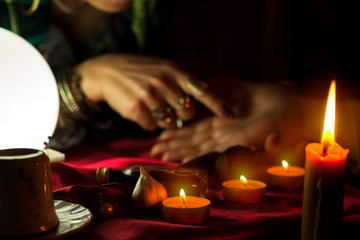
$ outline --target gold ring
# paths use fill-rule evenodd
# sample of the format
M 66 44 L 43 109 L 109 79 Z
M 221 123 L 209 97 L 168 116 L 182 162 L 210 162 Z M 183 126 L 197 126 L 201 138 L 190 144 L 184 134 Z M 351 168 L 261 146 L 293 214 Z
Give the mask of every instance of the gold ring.
M 174 109 L 177 110 L 181 111 L 181 110 L 185 109 L 189 109 L 191 105 L 191 99 L 189 95 L 183 95 L 183 96 L 179 98 L 179 103 L 174 106 Z
M 208 85 L 206 83 L 196 79 L 189 77 L 187 80 L 186 85 L 194 96 L 200 96 L 204 95 L 208 87 Z
M 151 111 L 152 117 L 158 121 L 163 121 L 169 124 L 172 123 L 175 119 L 175 112 L 173 108 L 167 104 L 165 102 L 158 107 Z

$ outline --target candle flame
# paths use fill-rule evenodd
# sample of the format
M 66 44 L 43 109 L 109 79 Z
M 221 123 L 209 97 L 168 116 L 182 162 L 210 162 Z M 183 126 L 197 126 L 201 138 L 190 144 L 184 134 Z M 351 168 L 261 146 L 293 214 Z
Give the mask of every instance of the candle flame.
M 287 161 L 286 160 L 282 160 L 282 165 L 283 169 L 287 172 L 289 171 L 289 165 Z
M 242 183 L 246 188 L 247 182 L 246 176 L 245 178 L 242 174 L 240 177 L 241 184 Z
M 181 189 L 180 192 L 180 196 L 182 200 L 184 207 L 186 203 L 186 197 L 185 193 L 183 189 Z
M 336 85 L 334 80 L 333 80 L 330 87 L 328 96 L 326 109 L 325 116 L 323 133 L 321 143 L 322 143 L 327 147 L 332 146 L 334 143 L 335 129 L 335 111 Z

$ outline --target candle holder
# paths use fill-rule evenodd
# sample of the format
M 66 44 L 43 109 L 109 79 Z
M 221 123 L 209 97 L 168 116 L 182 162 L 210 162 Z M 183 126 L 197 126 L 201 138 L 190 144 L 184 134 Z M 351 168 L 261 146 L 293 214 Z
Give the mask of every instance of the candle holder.
M 271 167 L 267 169 L 268 178 L 268 182 L 271 187 L 277 189 L 282 189 L 286 190 L 295 189 L 300 189 L 303 187 L 305 170 L 301 167 L 289 166 L 287 162 L 283 159 L 282 164 L 284 166 L 277 166 Z
M 223 197 L 225 201 L 232 203 L 241 203 L 250 204 L 257 203 L 263 200 L 265 196 L 266 184 L 260 181 L 252 180 L 248 180 L 243 176 L 239 179 L 230 180 L 222 182 L 222 187 Z
M 211 202 L 208 199 L 199 197 L 191 196 L 185 196 L 183 189 L 181 189 L 180 196 L 172 197 L 163 200 L 162 204 L 163 206 L 162 211 L 164 219 L 169 222 L 175 223 L 195 225 L 205 222 L 210 216 L 210 206 Z

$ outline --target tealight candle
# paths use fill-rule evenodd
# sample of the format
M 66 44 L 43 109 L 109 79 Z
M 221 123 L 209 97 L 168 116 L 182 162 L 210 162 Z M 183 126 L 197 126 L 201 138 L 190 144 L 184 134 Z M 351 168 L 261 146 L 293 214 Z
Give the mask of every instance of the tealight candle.
M 222 185 L 223 197 L 225 201 L 236 203 L 244 203 L 249 204 L 256 203 L 262 200 L 265 196 L 266 184 L 260 181 L 254 180 L 247 180 L 242 174 L 240 179 L 228 180 L 223 182 Z
M 205 221 L 209 218 L 210 214 L 210 206 L 211 202 L 208 199 L 199 197 L 191 196 L 186 196 L 184 191 L 182 188 L 180 191 L 180 196 L 172 197 L 163 200 L 162 204 L 162 208 L 163 216 L 167 221 L 175 223 L 186 224 L 199 224 Z
M 269 185 L 270 185 L 275 188 L 284 189 L 298 189 L 303 187 L 305 169 L 301 167 L 290 166 L 286 160 L 282 160 L 282 166 L 274 166 L 267 169 L 267 171 L 269 178 Z

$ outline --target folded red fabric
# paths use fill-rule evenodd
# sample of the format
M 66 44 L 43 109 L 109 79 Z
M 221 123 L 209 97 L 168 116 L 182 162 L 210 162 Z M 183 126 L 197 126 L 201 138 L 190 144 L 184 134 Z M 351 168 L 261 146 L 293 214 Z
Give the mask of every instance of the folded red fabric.
M 52 164 L 52 175 L 54 194 L 54 198 L 83 205 L 91 210 L 95 217 L 87 228 L 73 235 L 69 239 L 196 239 L 265 239 L 269 238 L 284 239 L 300 239 L 302 206 L 302 190 L 281 191 L 267 190 L 265 200 L 260 203 L 248 205 L 231 205 L 223 200 L 221 189 L 210 187 L 207 197 L 211 202 L 211 218 L 206 222 L 199 225 L 187 225 L 168 223 L 162 217 L 161 210 L 136 210 L 131 203 L 132 188 L 122 183 L 110 183 L 102 185 L 103 201 L 113 204 L 115 212 L 111 218 L 103 219 L 97 216 L 98 207 L 97 188 L 95 177 L 96 168 L 101 167 L 126 168 L 136 164 L 155 164 L 169 166 L 178 166 L 178 164 L 166 163 L 146 157 L 149 141 L 143 141 L 143 149 L 138 139 L 135 145 L 133 141 L 119 141 L 95 147 L 91 146 L 83 146 L 77 150 L 67 153 L 65 162 Z M 358 228 L 360 224 L 360 189 L 346 185 L 344 200 L 344 239 L 358 239 Z M 209 160 L 218 154 L 211 154 L 207 156 Z M 133 152 L 139 152 L 138 156 Z

